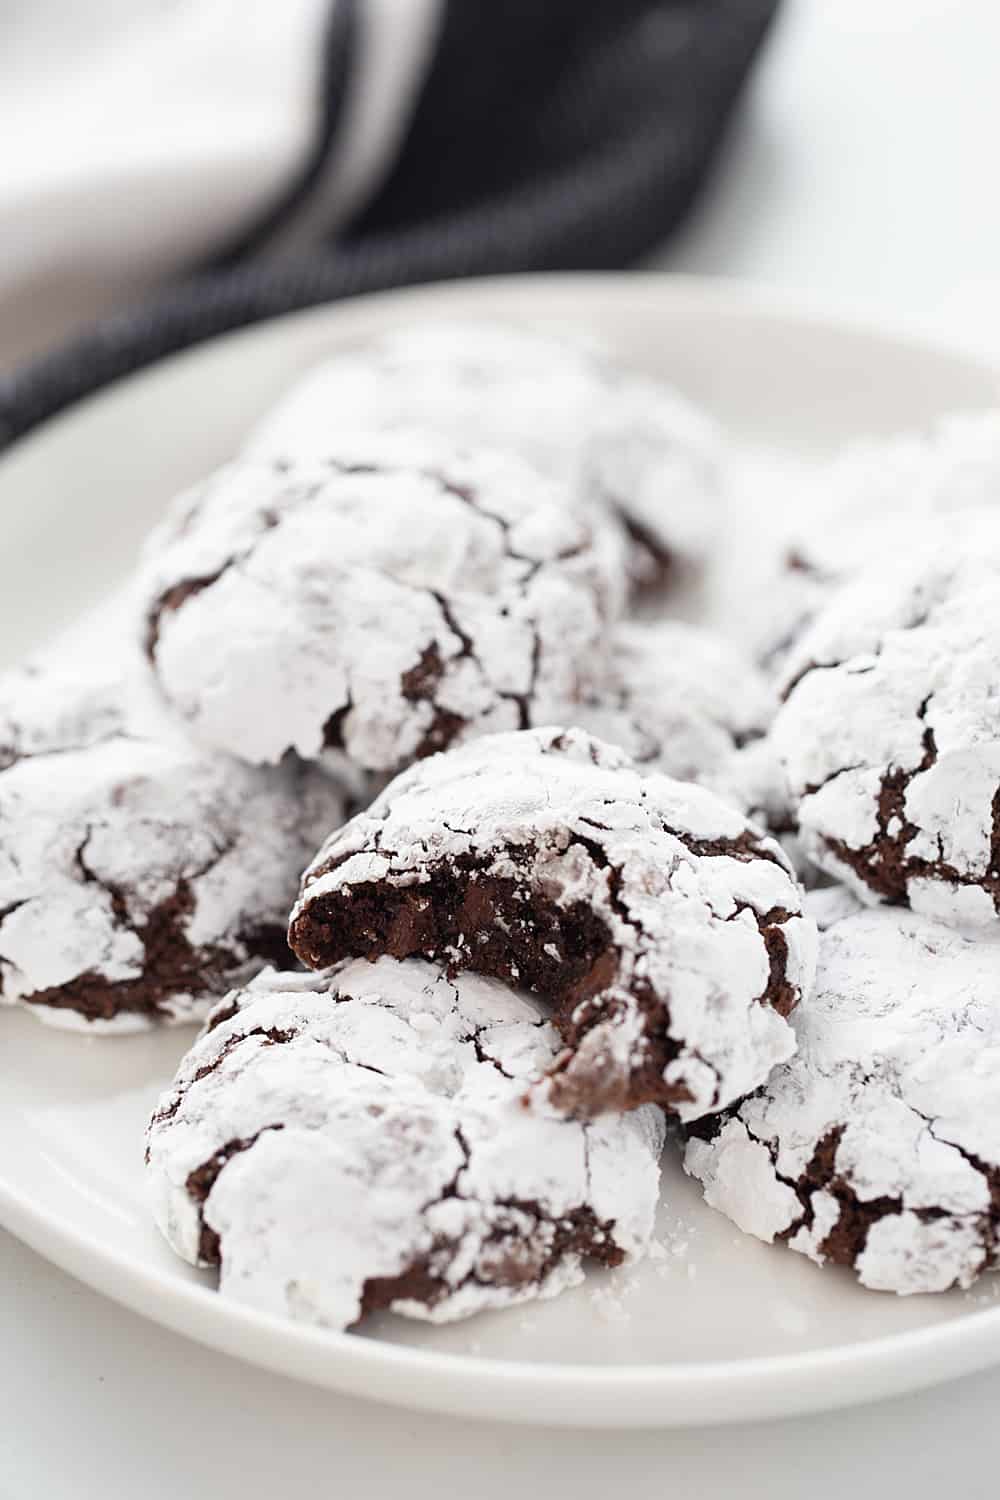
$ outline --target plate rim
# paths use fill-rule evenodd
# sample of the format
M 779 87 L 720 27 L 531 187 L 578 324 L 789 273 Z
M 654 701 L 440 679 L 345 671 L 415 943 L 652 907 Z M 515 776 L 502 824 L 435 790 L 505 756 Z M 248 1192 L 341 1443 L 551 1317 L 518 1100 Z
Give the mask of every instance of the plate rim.
M 1000 403 L 1000 359 L 951 343 L 939 333 L 909 326 L 896 319 L 879 320 L 850 304 L 828 304 L 804 291 L 765 284 L 734 276 L 640 268 L 627 270 L 570 270 L 478 275 L 387 288 L 312 304 L 259 319 L 168 352 L 72 399 L 70 403 L 21 434 L 0 451 L 0 483 L 8 465 L 21 459 L 23 453 L 104 401 L 114 399 L 128 386 L 142 383 L 187 361 L 193 362 L 225 345 L 238 343 L 286 326 L 364 316 L 367 310 L 398 303 L 404 317 L 408 302 L 443 301 L 467 294 L 486 300 L 509 290 L 541 299 L 550 290 L 606 295 L 611 287 L 663 297 L 665 309 L 669 302 L 701 304 L 723 317 L 795 324 L 822 335 L 846 336 L 948 363 L 993 383 Z
M 948 1321 L 819 1350 L 736 1359 L 621 1365 L 519 1361 L 445 1352 L 306 1327 L 225 1301 L 211 1288 L 178 1278 L 114 1248 L 28 1197 L 0 1167 L 0 1225 L 73 1277 L 134 1312 L 195 1342 L 284 1375 L 348 1394 L 422 1410 L 536 1425 L 624 1428 L 717 1425 L 838 1408 L 923 1388 L 1000 1363 L 1000 1307 L 979 1310 Z M 318 318 L 335 325 L 339 315 L 362 318 L 369 307 L 397 302 L 403 317 L 410 301 L 482 300 L 486 316 L 491 296 L 511 290 L 541 298 L 555 287 L 584 297 L 628 285 L 633 295 L 657 297 L 665 317 L 670 305 L 709 306 L 714 316 L 796 325 L 821 334 L 844 334 L 965 368 L 1000 388 L 1000 367 L 938 339 L 819 305 L 807 297 L 742 281 L 650 270 L 634 272 L 563 272 L 483 277 L 390 289 L 285 313 L 223 334 L 165 357 L 78 400 L 14 442 L 0 458 L 0 483 L 9 464 L 100 403 L 120 398 L 132 383 L 264 332 Z
M 0 1224 L 51 1263 L 132 1312 L 208 1348 L 307 1383 L 384 1403 L 465 1417 L 563 1427 L 595 1426 L 608 1429 L 723 1425 L 837 1409 L 922 1389 L 981 1370 L 1000 1360 L 1000 1306 L 944 1322 L 816 1351 L 728 1360 L 613 1365 L 505 1360 L 428 1349 L 307 1326 L 225 1301 L 213 1288 L 174 1278 L 98 1241 L 94 1236 L 39 1208 L 0 1178 Z M 369 1377 L 360 1390 L 353 1378 L 359 1367 Z

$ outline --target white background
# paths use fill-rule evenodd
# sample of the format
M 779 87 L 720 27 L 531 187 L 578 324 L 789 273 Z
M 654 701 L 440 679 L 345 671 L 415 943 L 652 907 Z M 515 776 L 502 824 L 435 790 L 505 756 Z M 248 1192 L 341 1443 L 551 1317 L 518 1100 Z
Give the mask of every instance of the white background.
M 179 1495 L 226 1500 L 323 1495 L 389 1500 L 458 1494 L 476 1500 L 527 1493 L 660 1500 L 664 1495 L 826 1500 L 901 1492 L 914 1500 L 995 1495 L 1000 1372 L 854 1412 L 751 1427 L 647 1434 L 543 1432 L 429 1418 L 355 1402 L 280 1380 L 189 1345 L 84 1290 L 0 1234 L 0 1497 L 4 1500 L 174 1500 Z M 995 0 L 788 0 L 783 24 L 757 77 L 727 157 L 688 228 L 655 263 L 680 270 L 749 278 L 893 324 L 922 327 L 972 347 L 1000 349 L 1000 7 Z

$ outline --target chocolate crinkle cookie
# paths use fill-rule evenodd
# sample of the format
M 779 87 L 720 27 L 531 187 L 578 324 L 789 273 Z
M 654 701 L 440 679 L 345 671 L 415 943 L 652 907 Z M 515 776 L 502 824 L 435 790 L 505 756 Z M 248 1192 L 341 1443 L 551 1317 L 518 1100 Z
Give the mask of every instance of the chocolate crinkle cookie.
M 158 1021 L 183 1021 L 197 1015 L 229 987 L 287 952 L 283 937 L 284 918 L 317 831 L 341 816 L 342 794 L 322 773 L 290 764 L 275 772 L 255 771 L 227 757 L 207 755 L 178 741 L 144 738 L 131 731 L 109 681 L 95 688 L 75 675 L 36 669 L 13 673 L 0 684 L 0 707 L 8 750 L 0 778 L 0 1000 L 27 1005 L 43 1020 L 65 1027 L 128 1032 Z
M 601 636 L 622 605 L 624 566 L 620 535 L 595 511 L 570 511 L 560 502 L 558 487 L 512 456 L 456 448 L 429 434 L 345 438 L 319 462 L 288 465 L 246 460 L 222 471 L 180 501 L 147 548 L 143 588 L 147 654 L 161 691 L 198 739 L 254 763 L 276 762 L 290 749 L 311 760 L 335 750 L 366 771 L 389 772 L 472 735 L 561 718 L 601 668 Z
M 625 620 L 611 634 L 608 670 L 602 686 L 575 709 L 572 722 L 597 737 L 623 748 L 640 767 L 707 786 L 780 841 L 801 881 L 810 885 L 820 874 L 804 854 L 797 837 L 795 809 L 783 768 L 767 732 L 779 705 L 774 687 L 755 663 L 721 634 L 680 620 Z
M 585 1118 L 654 1101 L 689 1119 L 721 1106 L 758 1085 L 795 1046 L 788 1017 L 811 982 L 815 929 L 801 914 L 801 892 L 779 847 L 706 789 L 640 771 L 624 753 L 579 731 L 551 728 L 491 737 L 417 765 L 393 781 L 371 806 L 329 839 L 307 871 L 290 927 L 290 943 L 303 962 L 318 968 L 350 956 L 419 956 L 523 986 L 547 1000 L 565 1046 L 539 1093 L 564 1113 Z
M 191 1263 L 219 1266 L 222 1294 L 265 1311 L 342 1330 L 381 1308 L 438 1323 L 556 1293 L 580 1280 L 586 1258 L 610 1267 L 641 1256 L 650 1241 L 656 1204 L 664 1119 L 655 1108 L 584 1125 L 523 1109 L 524 1086 L 554 1059 L 559 1039 L 530 999 L 487 979 L 467 975 L 453 981 L 425 963 L 382 958 L 374 965 L 356 961 L 321 975 L 269 973 L 219 1006 L 184 1062 L 149 1127 L 147 1161 L 157 1223 L 174 1249 Z
M 783 570 L 777 579 L 762 648 L 763 657 L 779 671 L 787 653 L 844 582 L 849 582 L 874 561 L 898 557 L 901 538 L 908 546 L 948 544 L 958 526 L 967 526 L 976 510 L 985 509 L 1000 515 L 1000 410 L 950 414 L 929 429 L 851 444 L 819 473 L 806 505 L 797 508 L 806 519 L 787 539 Z
M 817 866 L 808 855 L 798 832 L 797 812 L 784 769 L 769 733 L 739 748 L 707 781 L 711 789 L 744 812 L 749 819 L 779 842 L 798 879 L 806 891 L 833 883 L 833 878 Z
M 865 1287 L 900 1293 L 932 1292 L 967 1285 L 997 1259 L 1000 1211 L 1000 942 L 996 937 L 969 938 L 909 911 L 866 911 L 835 921 L 821 936 L 816 993 L 794 1018 L 799 1050 L 734 1111 L 690 1125 L 685 1168 L 703 1184 L 706 1199 L 745 1231 L 767 1241 L 780 1240 L 816 1260 L 851 1267 Z
M 778 706 L 773 690 L 759 670 L 722 636 L 685 622 L 671 620 L 654 622 L 628 621 L 619 624 L 611 637 L 608 680 L 599 693 L 581 705 L 573 721 L 597 737 L 622 747 L 636 762 L 681 780 L 694 780 L 711 785 L 718 778 L 735 787 L 739 778 L 732 765 L 734 753 L 762 737 Z
M 803 903 L 806 914 L 814 921 L 819 932 L 823 932 L 846 917 L 858 914 L 866 910 L 864 905 L 849 888 L 839 883 L 831 883 L 806 890 Z
M 796 801 L 800 835 L 809 858 L 851 886 L 865 901 L 902 904 L 950 924 L 992 925 L 1000 914 L 1000 696 L 997 691 L 997 664 L 1000 659 L 1000 516 L 996 517 L 990 542 L 986 530 L 963 536 L 961 544 L 912 557 L 896 566 L 872 569 L 843 592 L 801 640 L 787 665 L 788 695 L 771 731 Z
M 129 666 L 123 661 L 83 660 L 63 668 L 45 654 L 0 675 L 0 772 L 32 756 L 88 747 L 123 732 L 129 719 L 122 685 Z
M 717 532 L 722 510 L 723 443 L 707 415 L 666 386 L 618 367 L 603 349 L 581 341 L 497 324 L 427 323 L 390 332 L 368 346 L 340 354 L 305 377 L 265 419 L 251 440 L 249 452 L 270 457 L 328 457 L 342 435 L 352 429 L 427 426 L 463 442 L 479 442 L 516 453 L 560 482 L 567 505 L 601 502 L 620 520 L 631 539 L 630 571 L 637 586 L 659 584 L 674 567 L 702 561 Z

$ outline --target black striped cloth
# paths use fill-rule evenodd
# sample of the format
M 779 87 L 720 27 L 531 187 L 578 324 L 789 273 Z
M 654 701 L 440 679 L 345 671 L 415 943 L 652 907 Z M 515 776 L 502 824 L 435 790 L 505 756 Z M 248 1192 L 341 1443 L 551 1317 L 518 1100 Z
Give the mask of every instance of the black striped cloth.
M 490 273 L 624 267 L 662 241 L 684 216 L 707 173 L 747 74 L 771 21 L 778 0 L 445 0 L 435 45 L 409 125 L 388 173 L 354 221 L 333 236 L 315 233 L 307 250 L 275 254 L 273 241 L 311 206 L 337 141 L 357 47 L 359 0 L 332 0 L 322 65 L 322 108 L 312 152 L 277 201 L 204 264 L 171 282 L 151 300 L 107 319 L 62 347 L 0 379 L 0 449 L 76 400 L 168 354 L 228 330 L 292 310 L 389 287 Z

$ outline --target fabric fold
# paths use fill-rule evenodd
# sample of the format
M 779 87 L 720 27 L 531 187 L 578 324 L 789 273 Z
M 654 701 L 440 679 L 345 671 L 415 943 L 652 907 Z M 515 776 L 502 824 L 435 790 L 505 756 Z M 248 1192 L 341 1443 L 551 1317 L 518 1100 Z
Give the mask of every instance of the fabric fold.
M 253 218 L 242 220 L 242 243 L 216 241 L 196 274 L 170 277 L 152 297 L 115 312 L 63 346 L 0 378 L 0 448 L 99 387 L 202 340 L 272 316 L 360 293 L 462 276 L 562 269 L 612 269 L 630 264 L 663 240 L 685 215 L 709 170 L 778 0 L 529 0 L 472 6 L 465 0 L 395 0 L 336 0 L 325 16 L 322 106 L 311 145 Z

